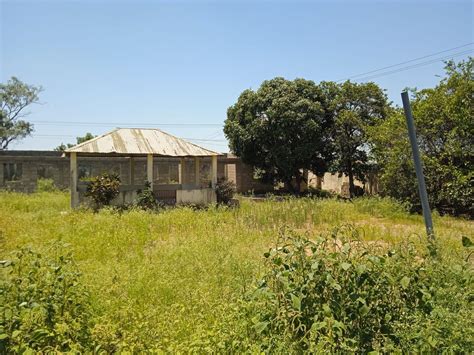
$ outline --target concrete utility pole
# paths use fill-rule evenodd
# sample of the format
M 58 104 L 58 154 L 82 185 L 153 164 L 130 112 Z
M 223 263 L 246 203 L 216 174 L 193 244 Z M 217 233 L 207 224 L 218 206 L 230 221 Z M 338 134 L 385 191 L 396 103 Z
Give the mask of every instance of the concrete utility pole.
M 433 242 L 435 238 L 431 213 L 425 183 L 421 159 L 418 147 L 415 128 L 408 93 L 406 91 L 401 93 L 402 100 L 405 113 L 413 156 L 418 184 L 419 194 L 421 202 L 425 225 L 429 240 Z

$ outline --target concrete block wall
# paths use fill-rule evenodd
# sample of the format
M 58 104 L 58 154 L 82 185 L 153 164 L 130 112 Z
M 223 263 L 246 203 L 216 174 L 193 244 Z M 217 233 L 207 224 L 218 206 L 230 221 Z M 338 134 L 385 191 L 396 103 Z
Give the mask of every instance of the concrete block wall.
M 61 152 L 47 151 L 0 151 L 0 189 L 7 189 L 26 192 L 32 192 L 36 190 L 39 174 L 46 173 L 45 177 L 53 179 L 55 185 L 61 188 L 68 188 L 70 184 L 70 167 L 69 158 L 63 157 Z M 84 157 L 78 156 L 78 163 L 79 170 L 87 171 L 91 176 L 96 176 L 104 172 L 113 172 L 118 173 L 123 185 L 143 185 L 146 180 L 146 157 L 133 157 L 133 181 L 130 181 L 131 170 L 129 157 Z M 274 191 L 274 186 L 270 184 L 264 184 L 254 178 L 254 171 L 252 167 L 245 164 L 238 158 L 230 154 L 218 157 L 218 179 L 225 178 L 235 183 L 237 192 L 242 193 L 262 193 Z M 157 191 L 161 191 L 159 185 L 172 182 L 176 183 L 179 178 L 179 170 L 180 158 L 154 158 L 154 186 Z M 348 180 L 347 176 L 340 177 L 335 174 L 326 173 L 322 179 L 309 172 L 308 176 L 309 186 L 330 190 L 339 193 L 344 193 Z M 181 180 L 183 187 L 195 185 L 195 158 L 185 158 Z M 18 181 L 4 181 L 4 164 L 16 163 L 22 165 L 22 178 Z M 210 186 L 211 158 L 201 158 L 200 169 L 201 178 L 200 185 L 203 189 Z M 372 174 L 368 178 L 365 187 L 367 193 L 374 194 L 378 192 L 378 184 L 376 176 Z M 356 185 L 363 187 L 363 182 L 355 181 Z M 166 195 L 172 192 L 161 192 Z
M 15 191 L 32 192 L 36 190 L 37 186 L 37 181 L 42 173 L 46 173 L 44 177 L 53 179 L 57 187 L 66 189 L 69 185 L 69 161 L 61 157 L 61 152 L 23 151 L 2 151 L 0 154 L 0 189 L 6 189 Z M 16 181 L 6 181 L 4 174 L 5 164 L 16 164 L 21 165 L 22 174 L 20 179 Z

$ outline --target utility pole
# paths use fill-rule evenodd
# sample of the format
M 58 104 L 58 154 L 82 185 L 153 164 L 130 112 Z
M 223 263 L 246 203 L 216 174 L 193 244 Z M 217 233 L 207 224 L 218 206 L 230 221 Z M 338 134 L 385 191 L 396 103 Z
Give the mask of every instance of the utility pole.
M 413 156 L 418 183 L 418 187 L 426 229 L 429 241 L 433 243 L 435 238 L 432 219 L 425 183 L 421 159 L 417 142 L 414 122 L 412 114 L 408 92 L 405 91 L 401 93 L 402 100 L 405 114 Z

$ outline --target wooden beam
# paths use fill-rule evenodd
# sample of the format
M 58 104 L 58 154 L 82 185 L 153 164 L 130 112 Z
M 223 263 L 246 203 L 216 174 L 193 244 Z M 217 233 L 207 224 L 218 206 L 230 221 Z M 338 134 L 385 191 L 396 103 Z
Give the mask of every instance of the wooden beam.
M 71 200 L 71 208 L 75 208 L 79 206 L 79 193 L 77 188 L 78 180 L 77 159 L 77 153 L 73 152 L 71 153 L 70 154 L 70 178 Z
M 200 186 L 200 159 L 199 157 L 195 157 L 195 184 L 198 189 Z
M 153 156 L 152 154 L 148 154 L 147 157 L 147 180 L 150 184 L 151 189 L 153 190 Z
M 212 170 L 211 175 L 212 187 L 214 190 L 217 184 L 217 156 L 212 156 Z

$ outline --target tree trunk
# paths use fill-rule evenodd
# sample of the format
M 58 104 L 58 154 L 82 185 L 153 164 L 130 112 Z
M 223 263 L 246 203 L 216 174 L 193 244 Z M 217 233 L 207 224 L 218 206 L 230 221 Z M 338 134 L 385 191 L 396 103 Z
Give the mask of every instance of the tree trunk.
M 352 163 L 349 159 L 348 164 L 348 169 L 349 187 L 349 197 L 352 198 L 355 196 L 355 192 L 354 177 L 352 166 Z
M 299 173 L 297 173 L 295 179 L 296 185 L 295 190 L 295 194 L 299 195 L 301 193 L 301 189 L 302 177 Z

